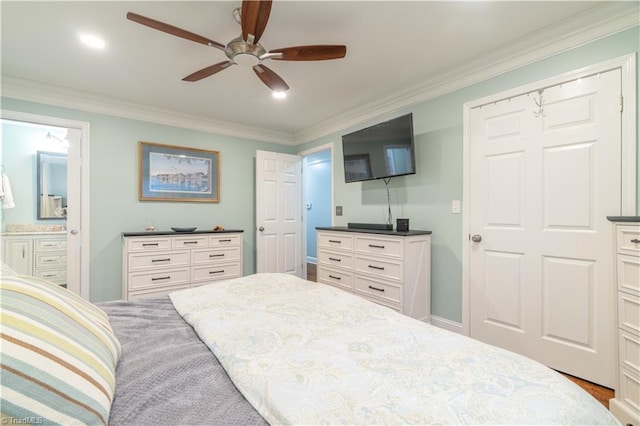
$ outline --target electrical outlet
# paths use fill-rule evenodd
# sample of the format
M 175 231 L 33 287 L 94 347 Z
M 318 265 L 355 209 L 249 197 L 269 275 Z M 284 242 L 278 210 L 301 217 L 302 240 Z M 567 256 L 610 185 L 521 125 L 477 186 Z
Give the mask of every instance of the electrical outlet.
M 454 214 L 460 214 L 461 212 L 461 204 L 460 200 L 453 200 L 452 203 L 451 208 L 451 212 Z
M 342 216 L 343 212 L 343 207 L 341 206 L 336 206 L 336 216 Z

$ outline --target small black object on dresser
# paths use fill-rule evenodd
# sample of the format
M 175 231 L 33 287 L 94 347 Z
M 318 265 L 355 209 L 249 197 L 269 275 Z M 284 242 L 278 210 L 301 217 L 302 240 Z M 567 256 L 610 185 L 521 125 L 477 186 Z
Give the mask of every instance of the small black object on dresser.
M 396 231 L 402 232 L 406 232 L 409 231 L 409 219 L 399 219 L 401 218 L 397 219 L 396 227 Z

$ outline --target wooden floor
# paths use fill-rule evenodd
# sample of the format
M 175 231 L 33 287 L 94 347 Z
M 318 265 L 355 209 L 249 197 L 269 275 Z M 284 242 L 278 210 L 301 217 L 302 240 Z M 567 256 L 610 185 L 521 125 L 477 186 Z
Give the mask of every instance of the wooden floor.
M 600 402 L 608 409 L 609 407 L 609 399 L 614 398 L 614 390 L 604 387 L 598 385 L 567 374 L 562 374 L 571 380 L 593 396 L 596 399 Z
M 589 393 L 606 407 L 608 408 L 609 404 L 609 399 L 613 398 L 614 394 L 613 390 L 592 383 L 569 375 L 563 374 L 568 378 L 577 384 Z M 316 264 L 311 263 L 307 263 L 307 279 L 310 281 L 317 282 L 317 271 Z

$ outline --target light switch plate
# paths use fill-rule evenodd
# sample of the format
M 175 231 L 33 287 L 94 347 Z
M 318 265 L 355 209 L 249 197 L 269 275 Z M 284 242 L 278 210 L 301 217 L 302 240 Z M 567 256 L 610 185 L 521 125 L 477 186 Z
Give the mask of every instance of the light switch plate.
M 336 206 L 336 216 L 342 216 L 343 212 L 343 207 L 341 206 Z
M 460 214 L 461 212 L 461 204 L 460 200 L 453 200 L 452 203 L 451 208 L 451 212 L 454 214 Z

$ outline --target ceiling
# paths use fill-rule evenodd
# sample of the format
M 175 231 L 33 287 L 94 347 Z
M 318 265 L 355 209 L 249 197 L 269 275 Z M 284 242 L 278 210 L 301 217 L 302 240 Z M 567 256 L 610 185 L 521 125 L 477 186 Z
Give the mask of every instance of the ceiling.
M 3 94 L 44 91 L 50 94 L 51 102 L 66 105 L 85 103 L 85 109 L 159 121 L 190 123 L 193 128 L 213 128 L 222 132 L 287 143 L 300 143 L 323 133 L 320 129 L 345 125 L 348 117 L 353 123 L 367 111 L 373 114 L 386 113 L 400 94 L 405 97 L 454 80 L 462 69 L 469 75 L 470 66 L 487 67 L 487 59 L 503 62 L 522 53 L 522 46 L 544 45 L 589 23 L 610 15 L 607 11 L 615 2 L 585 1 L 442 1 L 274 1 L 267 27 L 260 41 L 267 50 L 304 44 L 346 44 L 347 52 L 345 59 L 312 62 L 268 61 L 264 63 L 290 85 L 287 99 L 277 101 L 249 67 L 234 66 L 197 82 L 186 82 L 181 79 L 193 72 L 227 59 L 222 51 L 151 29 L 126 19 L 129 11 L 179 27 L 224 44 L 240 34 L 240 28 L 231 14 L 241 1 L 127 1 L 49 1 L 43 2 L 2 0 L 1 6 L 1 65 Z M 100 35 L 107 43 L 105 50 L 91 50 L 77 41 L 80 33 Z

